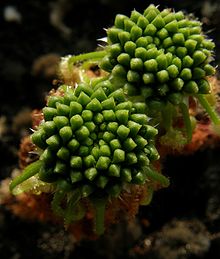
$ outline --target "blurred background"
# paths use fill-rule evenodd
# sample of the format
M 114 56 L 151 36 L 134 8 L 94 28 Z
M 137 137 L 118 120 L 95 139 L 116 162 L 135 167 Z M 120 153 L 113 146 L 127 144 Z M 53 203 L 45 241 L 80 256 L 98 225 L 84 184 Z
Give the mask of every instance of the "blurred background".
M 97 45 L 97 39 L 105 36 L 104 28 L 112 26 L 116 13 L 128 14 L 134 9 L 141 12 L 150 4 L 160 5 L 161 9 L 168 7 L 173 8 L 177 11 L 182 10 L 187 13 L 192 13 L 204 23 L 203 29 L 216 44 L 216 66 L 220 61 L 220 0 L 163 0 L 159 1 L 137 0 L 53 0 L 49 1 L 41 0 L 0 0 L 0 7 L 0 174 L 0 180 L 5 179 L 18 164 L 17 152 L 19 148 L 20 139 L 30 133 L 28 129 L 31 125 L 30 110 L 44 106 L 45 96 L 53 86 L 53 80 L 57 78 L 56 73 L 60 57 L 70 54 L 76 54 L 94 50 Z M 79 243 L 60 227 L 34 222 L 27 222 L 14 216 L 0 205 L 0 259 L 53 258 L 125 258 L 160 258 L 164 259 L 191 258 L 220 258 L 220 176 L 219 147 L 213 149 L 200 151 L 193 155 L 185 157 L 169 157 L 164 164 L 164 172 L 171 178 L 171 186 L 156 193 L 150 206 L 141 208 L 136 220 L 128 224 L 124 222 L 114 227 L 101 239 L 94 241 L 83 241 Z

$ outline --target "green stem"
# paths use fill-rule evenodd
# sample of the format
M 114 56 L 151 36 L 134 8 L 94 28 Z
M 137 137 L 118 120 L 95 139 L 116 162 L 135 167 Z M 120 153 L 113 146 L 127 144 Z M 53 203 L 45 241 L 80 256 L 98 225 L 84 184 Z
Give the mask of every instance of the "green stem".
M 53 212 L 59 216 L 64 217 L 65 215 L 65 209 L 61 206 L 64 199 L 71 190 L 72 186 L 67 180 L 61 179 L 56 182 L 56 188 L 53 199 L 51 203 L 52 210 L 55 211 Z
M 38 173 L 43 163 L 39 160 L 36 161 L 29 165 L 25 168 L 21 175 L 18 176 L 14 179 L 12 181 L 9 186 L 10 191 L 12 192 L 15 187 L 25 181 L 33 176 Z
M 98 51 L 92 52 L 81 54 L 74 56 L 70 57 L 68 61 L 69 65 L 72 65 L 76 63 L 77 62 L 91 59 L 92 60 L 98 60 L 102 58 L 106 55 L 106 51 L 105 50 L 103 51 Z
M 220 124 L 220 119 L 218 115 L 215 111 L 211 106 L 207 100 L 207 99 L 204 95 L 200 94 L 198 94 L 197 97 L 200 103 L 206 111 L 210 117 L 212 122 L 216 125 L 219 124 Z
M 187 135 L 187 141 L 190 142 L 192 138 L 192 126 L 189 113 L 189 110 L 186 104 L 184 103 L 180 103 L 180 107 L 183 117 L 184 122 Z
M 146 171 L 145 172 L 147 177 L 153 180 L 154 181 L 159 182 L 159 183 L 163 185 L 161 186 L 168 187 L 170 183 L 169 179 L 160 173 L 156 172 L 158 171 L 152 169 L 148 167 L 146 167 Z
M 95 228 L 95 233 L 99 235 L 102 235 L 104 233 L 105 229 L 104 225 L 105 219 L 105 209 L 107 201 L 107 199 L 105 198 L 93 198 L 92 201 L 93 204 L 95 209 L 95 222 L 94 220 Z
M 78 189 L 72 193 L 70 198 L 68 202 L 67 203 L 67 207 L 65 211 L 65 224 L 69 225 L 73 220 L 78 220 L 78 218 L 80 218 L 82 210 L 81 209 L 79 206 L 77 208 L 78 203 L 81 198 L 81 191 Z
M 166 131 L 169 131 L 172 126 L 173 110 L 173 105 L 171 103 L 167 103 L 164 108 L 161 113 L 162 114 L 163 124 Z
M 54 213 L 59 216 L 64 217 L 65 210 L 64 212 L 64 210 L 61 206 L 61 204 L 66 194 L 66 192 L 62 191 L 56 191 L 53 198 L 52 203 L 51 201 L 51 206 Z
M 143 200 L 142 199 L 140 205 L 146 206 L 150 204 L 152 200 L 153 196 L 154 190 L 152 186 L 147 186 L 148 190 L 147 188 L 147 193 Z

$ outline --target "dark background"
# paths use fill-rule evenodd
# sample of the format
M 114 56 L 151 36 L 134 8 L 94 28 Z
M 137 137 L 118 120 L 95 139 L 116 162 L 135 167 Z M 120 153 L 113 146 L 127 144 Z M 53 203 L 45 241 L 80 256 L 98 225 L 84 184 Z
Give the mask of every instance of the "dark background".
M 2 207 L 0 211 L 0 258 L 4 259 L 13 258 L 78 258 L 148 258 L 220 258 L 220 240 L 219 236 L 220 226 L 220 175 L 219 148 L 209 150 L 199 151 L 195 155 L 186 157 L 169 157 L 165 163 L 164 172 L 171 178 L 171 187 L 157 192 L 151 205 L 141 209 L 134 225 L 128 227 L 126 223 L 117 226 L 108 234 L 99 240 L 95 241 L 85 241 L 78 244 L 68 235 L 63 232 L 62 228 L 35 223 L 25 222 L 12 215 Z M 216 66 L 220 60 L 220 1 L 188 0 L 163 0 L 159 1 L 133 0 L 59 0 L 55 1 L 37 0 L 0 0 L 0 117 L 3 121 L 4 133 L 0 134 L 0 179 L 6 178 L 17 165 L 17 151 L 19 147 L 20 139 L 26 132 L 22 125 L 27 121 L 23 120 L 23 112 L 43 106 L 46 93 L 52 88 L 52 77 L 34 69 L 34 65 L 41 56 L 51 54 L 59 56 L 81 53 L 94 50 L 97 45 L 97 39 L 104 37 L 106 32 L 102 29 L 112 26 L 116 13 L 129 14 L 134 8 L 141 12 L 151 3 L 160 4 L 160 8 L 168 7 L 194 14 L 204 22 L 204 30 L 216 42 Z M 8 6 L 13 6 L 20 14 L 20 21 L 7 21 L 5 17 L 5 11 Z M 51 22 L 51 15 L 55 15 L 57 11 L 60 15 L 61 28 Z M 187 239 L 193 238 L 194 249 L 186 247 Z M 15 119 L 21 112 L 20 123 Z M 163 231 L 163 226 L 168 226 L 168 230 Z M 148 246 L 147 240 L 152 241 L 152 245 Z M 174 218 L 180 223 L 174 223 Z M 187 232 L 193 232 L 192 237 Z M 173 242 L 172 235 L 176 237 Z

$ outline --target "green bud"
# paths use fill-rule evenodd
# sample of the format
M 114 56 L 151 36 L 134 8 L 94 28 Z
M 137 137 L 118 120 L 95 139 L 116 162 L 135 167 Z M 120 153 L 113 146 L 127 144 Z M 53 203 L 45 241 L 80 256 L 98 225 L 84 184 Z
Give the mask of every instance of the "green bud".
M 146 179 L 146 177 L 144 173 L 143 172 L 139 172 L 133 177 L 132 182 L 136 184 L 144 184 Z
M 198 50 L 193 53 L 194 66 L 199 65 L 205 61 L 207 57 L 206 56 L 202 51 Z
M 107 121 L 115 121 L 116 117 L 114 111 L 112 110 L 105 110 L 101 113 L 103 113 L 104 120 Z
M 125 151 L 121 149 L 115 149 L 115 150 L 113 154 L 113 163 L 121 163 L 125 161 Z
M 153 73 L 144 73 L 142 78 L 144 83 L 147 85 L 147 84 L 151 84 L 154 83 L 155 80 L 154 75 Z
M 83 110 L 81 116 L 84 122 L 85 121 L 86 122 L 87 121 L 91 121 L 93 117 L 93 115 L 92 111 L 88 110 Z
M 137 21 L 137 26 L 141 28 L 143 31 L 149 23 L 147 19 L 143 16 L 140 16 Z
M 104 56 L 100 63 L 100 68 L 108 72 L 111 72 L 114 66 L 113 65 L 111 62 L 111 60 L 109 56 L 105 56 L 105 58 Z
M 65 173 L 67 169 L 67 165 L 64 163 L 58 160 L 56 163 L 56 164 L 54 168 L 54 173 L 59 174 L 65 174 Z
M 202 94 L 209 94 L 211 92 L 211 88 L 209 82 L 207 80 L 203 79 L 201 79 L 200 81 L 199 79 L 198 85 L 199 89 L 199 93 Z
M 48 99 L 47 105 L 50 107 L 55 108 L 56 108 L 56 104 L 58 103 L 62 104 L 63 102 L 63 97 L 61 96 L 50 96 Z
M 193 69 L 192 75 L 193 79 L 199 79 L 204 78 L 206 74 L 204 70 L 201 68 L 197 67 Z
M 139 58 L 132 58 L 130 62 L 130 68 L 133 70 L 137 71 L 141 71 L 143 68 L 143 61 Z
M 48 121 L 44 122 L 43 126 L 43 130 L 46 134 L 47 136 L 54 135 L 52 134 L 56 133 L 56 126 L 54 122 L 55 121 Z
M 164 39 L 163 42 L 163 46 L 164 48 L 168 48 L 172 46 L 173 46 L 173 42 L 171 37 L 168 37 Z
M 120 31 L 119 29 L 115 28 L 111 28 L 107 30 L 107 33 L 108 39 L 110 42 L 111 43 L 118 43 L 118 35 Z
M 57 109 L 57 114 L 60 115 L 65 116 L 69 116 L 70 112 L 70 107 L 64 104 L 58 103 L 57 101 L 56 105 Z
M 121 53 L 117 58 L 118 63 L 124 66 L 128 67 L 130 65 L 130 61 L 131 59 L 129 54 L 125 53 Z
M 70 162 L 70 166 L 75 169 L 80 169 L 82 166 L 82 158 L 79 156 L 72 156 Z
M 115 24 L 116 27 L 120 29 L 124 29 L 124 22 L 126 18 L 127 20 L 127 16 L 119 14 L 117 15 L 116 15 L 114 24 Z
M 171 86 L 172 88 L 177 91 L 181 91 L 182 87 L 183 89 L 184 82 L 181 78 L 177 78 L 173 80 L 172 79 Z
M 123 47 L 125 43 L 129 41 L 130 41 L 130 33 L 125 31 L 121 31 L 120 33 L 119 31 L 118 37 L 120 42 Z
M 116 44 L 111 45 L 109 49 L 110 54 L 112 58 L 117 58 L 117 57 L 122 51 L 121 45 L 118 43 L 114 43 Z
M 128 18 L 124 20 L 124 30 L 128 32 L 130 32 L 132 28 L 135 24 L 131 19 Z
M 131 153 L 127 153 L 126 156 L 126 162 L 128 165 L 137 164 L 138 159 L 137 158 L 137 157 L 134 152 L 129 152 Z
M 141 14 L 135 10 L 134 9 L 131 13 L 130 19 L 135 23 L 137 23 L 138 19 L 141 17 L 143 17 L 142 14 Z
M 96 185 L 100 188 L 104 189 L 107 184 L 109 180 L 107 177 L 103 176 L 99 176 L 99 177 L 96 182 Z
M 182 59 L 186 56 L 188 51 L 186 47 L 180 47 L 176 48 L 176 55 L 181 59 Z
M 70 126 L 64 126 L 64 127 L 60 129 L 59 134 L 65 144 L 67 142 L 71 139 L 72 135 L 72 130 Z
M 180 46 L 184 45 L 185 40 L 184 35 L 184 34 L 177 32 L 179 33 L 176 33 L 174 34 L 172 40 L 174 41 L 172 42 L 178 45 L 182 45 Z
M 93 99 L 87 104 L 86 109 L 91 110 L 93 112 L 98 112 L 102 110 L 102 107 L 100 101 L 96 98 Z
M 112 139 L 109 144 L 110 144 L 111 150 L 113 151 L 117 149 L 120 149 L 121 148 L 121 144 L 119 140 L 117 139 Z
M 56 150 L 55 151 L 59 149 L 61 141 L 60 137 L 57 135 L 53 135 L 47 139 L 46 142 L 52 150 Z
M 134 25 L 131 29 L 130 33 L 131 39 L 132 41 L 136 41 L 138 38 L 142 36 L 142 29 L 136 25 Z
M 57 116 L 57 109 L 49 107 L 44 107 L 42 111 L 43 111 L 45 121 L 49 121 L 53 120 L 54 117 Z
M 157 55 L 156 59 L 158 66 L 158 68 L 159 70 L 166 69 L 168 65 L 167 59 L 165 54 L 162 54 L 158 56 Z
M 154 36 L 157 31 L 157 28 L 152 24 L 148 24 L 145 29 L 143 34 L 145 35 L 143 36 Z
M 91 99 L 88 95 L 83 92 L 81 92 L 77 100 L 82 106 L 86 106 L 91 100 Z
M 164 28 L 160 29 L 157 33 L 157 36 L 162 40 L 163 40 L 169 36 L 167 35 L 169 35 L 167 30 Z
M 117 134 L 119 137 L 119 138 L 123 140 L 127 138 L 130 132 L 130 129 L 123 125 L 120 125 L 117 130 Z
M 116 184 L 112 186 L 107 188 L 107 191 L 109 195 L 114 197 L 118 197 L 121 191 L 122 187 L 120 185 L 116 185 Z
M 57 157 L 61 159 L 62 160 L 67 161 L 69 159 L 70 153 L 68 149 L 64 147 L 62 147 L 58 150 L 57 155 Z
M 78 182 L 82 180 L 83 180 L 83 176 L 81 172 L 79 171 L 77 171 L 71 170 L 70 175 L 71 182 L 74 183 Z
M 135 57 L 141 59 L 139 60 L 145 61 L 147 57 L 148 53 L 146 49 L 143 47 L 138 47 L 137 49 L 136 47 L 135 53 Z
M 127 74 L 127 78 L 128 82 L 133 83 L 139 82 L 140 80 L 140 76 L 138 72 L 131 70 L 129 70 Z
M 191 69 L 187 68 L 185 68 L 181 71 L 180 76 L 184 81 L 190 80 L 192 77 Z
M 83 124 L 83 120 L 81 116 L 77 114 L 77 115 L 72 116 L 72 118 L 70 120 L 71 127 L 73 131 L 74 131 L 80 128 Z
M 87 127 L 85 126 L 81 126 L 75 133 L 78 140 L 85 140 L 90 134 L 90 133 Z
M 136 49 L 136 44 L 135 43 L 131 41 L 127 41 L 124 46 L 124 48 L 125 52 L 129 54 L 131 56 L 133 56 Z
M 190 81 L 186 83 L 183 88 L 185 92 L 192 94 L 194 94 L 198 93 L 199 89 L 197 83 L 194 81 Z
M 184 68 L 188 68 L 192 66 L 194 61 L 193 60 L 189 55 L 187 55 L 183 58 L 182 63 L 182 67 Z
M 116 164 L 111 164 L 108 170 L 108 175 L 111 176 L 116 177 L 120 177 L 120 166 Z
M 107 143 L 111 141 L 113 138 L 114 140 L 115 135 L 113 133 L 109 132 L 105 132 L 103 135 L 103 140 L 107 142 Z
M 151 59 L 144 62 L 145 71 L 146 70 L 148 72 L 156 72 L 158 68 L 158 65 L 156 60 L 155 59 Z
M 207 63 L 204 67 L 205 72 L 207 76 L 214 75 L 215 73 L 215 69 L 212 65 L 208 64 Z
M 167 71 L 168 70 L 162 70 L 158 72 L 157 73 L 157 79 L 160 83 L 164 83 L 168 81 L 169 79 L 169 75 Z
M 78 149 L 80 145 L 78 141 L 75 139 L 74 139 L 70 140 L 70 141 L 67 146 L 68 146 L 69 150 L 73 153 Z
M 96 161 L 93 155 L 89 155 L 83 158 L 84 165 L 86 166 L 86 168 L 94 167 L 96 163 Z
M 170 65 L 167 69 L 168 73 L 169 73 L 169 77 L 172 78 L 176 78 L 178 76 L 179 72 L 178 67 L 174 65 Z
M 171 13 L 168 9 L 165 9 L 165 10 L 161 12 L 161 16 L 163 17 L 165 23 L 167 24 L 171 22 L 176 19 L 175 15 L 172 11 Z
M 178 105 L 183 101 L 183 97 L 182 93 L 172 93 L 168 95 L 168 100 L 174 105 Z
M 85 172 L 85 176 L 88 180 L 93 181 L 96 176 L 97 176 L 98 172 L 96 168 L 88 168 L 90 169 L 86 169 Z
M 100 156 L 96 164 L 96 168 L 100 170 L 107 170 L 111 161 L 109 157 L 104 156 Z

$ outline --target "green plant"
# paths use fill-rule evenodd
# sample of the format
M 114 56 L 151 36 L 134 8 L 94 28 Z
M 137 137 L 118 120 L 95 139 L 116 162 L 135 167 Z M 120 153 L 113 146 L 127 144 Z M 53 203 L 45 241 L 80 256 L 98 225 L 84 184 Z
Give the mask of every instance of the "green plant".
M 189 98 L 196 98 L 206 110 L 215 124 L 219 124 L 218 116 L 206 98 L 209 94 L 213 94 L 210 86 L 207 77 L 214 74 L 215 70 L 213 66 L 208 63 L 212 62 L 214 45 L 202 32 L 200 22 L 180 12 L 176 13 L 167 8 L 161 12 L 154 5 L 150 5 L 142 14 L 136 11 L 132 12 L 130 18 L 123 15 L 117 15 L 114 26 L 107 30 L 107 45 L 100 51 L 73 56 L 68 59 L 69 69 L 77 63 L 81 80 L 75 88 L 63 85 L 58 88 L 57 94 L 48 98 L 47 106 L 43 110 L 44 119 L 32 136 L 32 142 L 36 145 L 39 156 L 39 160 L 26 167 L 23 173 L 12 181 L 10 188 L 13 193 L 18 193 L 39 187 L 40 192 L 43 186 L 49 187 L 49 191 L 54 193 L 52 204 L 53 211 L 59 216 L 63 217 L 67 225 L 73 221 L 83 218 L 85 211 L 83 199 L 88 199 L 94 206 L 96 211 L 95 224 L 96 233 L 102 234 L 104 230 L 104 216 L 106 203 L 113 197 L 119 197 L 123 189 L 127 189 L 133 184 L 142 185 L 152 181 L 164 186 L 169 186 L 169 180 L 154 169 L 152 162 L 159 159 L 159 155 L 155 146 L 155 137 L 159 138 L 155 124 L 160 131 L 166 130 L 166 134 L 160 138 L 162 144 L 169 143 L 174 146 L 176 141 L 181 147 L 187 142 L 182 137 L 182 133 L 175 128 L 174 120 L 182 116 L 185 125 L 184 132 L 190 142 L 192 135 L 192 121 L 189 114 Z M 91 63 L 97 64 L 104 70 L 108 72 L 105 76 L 93 80 L 86 75 L 85 70 Z M 36 181 L 29 181 L 33 176 Z
M 70 64 L 86 59 L 92 61 L 98 61 L 101 68 L 109 73 L 110 80 L 123 88 L 125 92 L 129 97 L 134 96 L 146 102 L 148 109 L 148 115 L 157 119 L 157 121 L 168 133 L 173 132 L 173 117 L 177 114 L 182 114 L 185 125 L 185 129 L 188 141 L 190 141 L 192 136 L 192 128 L 189 113 L 189 98 L 196 98 L 205 109 L 209 115 L 214 124 L 219 124 L 220 121 L 212 106 L 206 99 L 206 95 L 212 94 L 212 90 L 208 81 L 208 76 L 214 75 L 216 69 L 209 63 L 213 61 L 213 50 L 215 45 L 202 31 L 202 24 L 197 20 L 181 12 L 175 12 L 170 9 L 166 9 L 160 12 L 158 8 L 151 4 L 142 14 L 134 10 L 129 17 L 120 14 L 116 16 L 114 26 L 107 30 L 107 45 L 103 51 L 84 54 L 78 56 L 74 56 L 69 59 Z
M 52 203 L 52 209 L 58 215 L 64 217 L 66 225 L 83 216 L 85 210 L 80 200 L 89 197 L 96 209 L 96 230 L 99 234 L 103 232 L 105 203 L 112 197 L 118 197 L 122 190 L 129 184 L 144 184 L 147 180 L 152 179 L 157 181 L 164 185 L 168 185 L 168 180 L 163 176 L 153 170 L 151 162 L 158 159 L 159 155 L 154 145 L 154 139 L 158 130 L 148 124 L 148 118 L 145 113 L 146 106 L 144 103 L 127 101 L 122 89 L 115 90 L 110 81 L 106 80 L 92 86 L 82 82 L 75 90 L 67 86 L 62 86 L 58 89 L 64 92 L 62 96 L 49 96 L 47 106 L 43 108 L 44 120 L 32 135 L 32 141 L 39 149 L 40 160 L 28 166 L 20 177 L 16 178 L 10 185 L 11 190 L 29 178 L 37 174 L 39 180 L 54 185 L 54 197 Z

